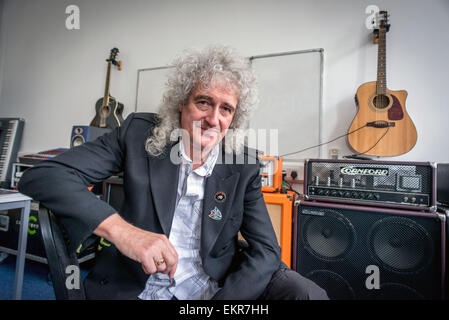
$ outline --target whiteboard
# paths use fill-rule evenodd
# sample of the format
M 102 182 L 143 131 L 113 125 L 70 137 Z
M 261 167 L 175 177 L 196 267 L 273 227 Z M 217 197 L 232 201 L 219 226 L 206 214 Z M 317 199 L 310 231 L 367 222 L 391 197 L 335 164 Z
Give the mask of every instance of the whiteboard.
M 249 123 L 249 129 L 256 133 L 257 139 L 248 139 L 248 146 L 257 148 L 268 155 L 283 155 L 305 149 L 311 148 L 302 152 L 283 157 L 286 160 L 296 162 L 308 158 L 320 158 L 322 150 L 318 147 L 310 148 L 321 144 L 322 112 L 323 49 L 312 49 L 306 50 L 249 57 L 258 80 L 259 94 L 259 104 Z M 161 101 L 168 73 L 170 72 L 171 66 L 153 68 L 139 69 L 137 83 L 136 112 L 157 112 Z M 276 146 L 274 141 L 278 142 Z
M 140 69 L 138 71 L 137 86 L 136 107 L 135 112 L 148 112 L 157 113 L 159 106 L 162 101 L 162 97 L 167 79 L 168 74 L 172 66 L 163 67 Z

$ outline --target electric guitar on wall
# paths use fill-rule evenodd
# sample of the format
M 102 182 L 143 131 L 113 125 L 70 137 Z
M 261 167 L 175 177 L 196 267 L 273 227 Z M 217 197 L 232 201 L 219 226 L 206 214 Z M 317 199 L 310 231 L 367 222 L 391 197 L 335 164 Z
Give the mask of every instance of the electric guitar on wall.
M 394 91 L 387 89 L 386 76 L 386 34 L 389 30 L 388 15 L 386 11 L 380 11 L 378 14 L 378 23 L 379 29 L 374 31 L 375 39 L 378 44 L 378 54 L 377 81 L 369 82 L 362 84 L 358 89 L 355 98 L 355 102 L 358 108 L 358 111 L 348 131 L 348 141 L 351 147 L 360 154 L 378 156 L 395 156 L 403 154 L 411 150 L 417 142 L 417 134 L 416 129 L 405 109 L 405 102 L 407 95 L 406 90 Z
M 111 49 L 109 59 L 106 60 L 108 63 L 105 90 L 104 96 L 97 101 L 95 106 L 96 114 L 93 120 L 91 121 L 90 126 L 98 127 L 103 128 L 109 128 L 113 129 L 121 125 L 123 121 L 122 113 L 125 106 L 109 94 L 111 66 L 114 65 L 118 67 L 118 70 L 121 70 L 122 66 L 122 61 L 115 61 L 119 50 L 116 48 Z

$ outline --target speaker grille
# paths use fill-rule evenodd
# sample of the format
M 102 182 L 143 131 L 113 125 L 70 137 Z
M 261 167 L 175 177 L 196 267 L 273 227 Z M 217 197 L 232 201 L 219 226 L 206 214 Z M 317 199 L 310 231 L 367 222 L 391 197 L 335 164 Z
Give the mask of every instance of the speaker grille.
M 381 285 L 378 293 L 375 297 L 376 301 L 377 300 L 422 300 L 426 298 L 424 296 L 414 289 L 408 286 L 396 283 L 387 283 L 382 285 Z
M 333 300 L 337 299 L 344 300 L 355 300 L 355 294 L 353 289 L 349 283 L 341 276 L 334 272 L 327 270 L 316 270 L 308 273 L 305 277 L 313 281 L 322 288 L 326 288 L 329 299 Z
M 302 234 L 304 243 L 307 249 L 319 259 L 326 260 L 337 260 L 344 259 L 353 246 L 355 239 L 355 232 L 351 222 L 342 215 L 336 212 L 327 211 L 325 216 L 319 219 L 312 217 L 307 217 L 302 229 L 301 235 Z
M 431 237 L 427 231 L 411 219 L 398 217 L 389 217 L 377 221 L 372 227 L 368 234 L 368 246 L 373 256 L 383 267 L 399 273 L 414 273 L 423 269 L 433 258 L 433 246 Z

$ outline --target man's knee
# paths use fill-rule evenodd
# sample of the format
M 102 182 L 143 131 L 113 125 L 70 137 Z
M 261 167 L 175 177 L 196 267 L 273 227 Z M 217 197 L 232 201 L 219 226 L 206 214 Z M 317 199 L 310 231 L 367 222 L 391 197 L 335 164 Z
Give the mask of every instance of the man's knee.
M 315 283 L 296 272 L 288 268 L 284 265 L 274 274 L 262 298 L 266 300 L 329 300 L 328 296 L 325 290 L 324 290 Z

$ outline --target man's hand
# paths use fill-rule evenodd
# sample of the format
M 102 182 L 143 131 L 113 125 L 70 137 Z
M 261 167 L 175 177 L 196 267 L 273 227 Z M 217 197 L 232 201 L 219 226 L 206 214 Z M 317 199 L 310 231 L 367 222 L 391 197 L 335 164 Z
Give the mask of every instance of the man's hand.
M 104 238 L 114 244 L 121 253 L 130 258 L 141 263 L 143 269 L 146 274 L 152 274 L 158 272 L 169 274 L 169 278 L 173 278 L 177 268 L 178 256 L 176 250 L 165 235 L 149 232 L 138 228 L 130 224 L 121 218 L 119 214 L 115 213 L 106 219 L 94 230 L 94 234 Z

